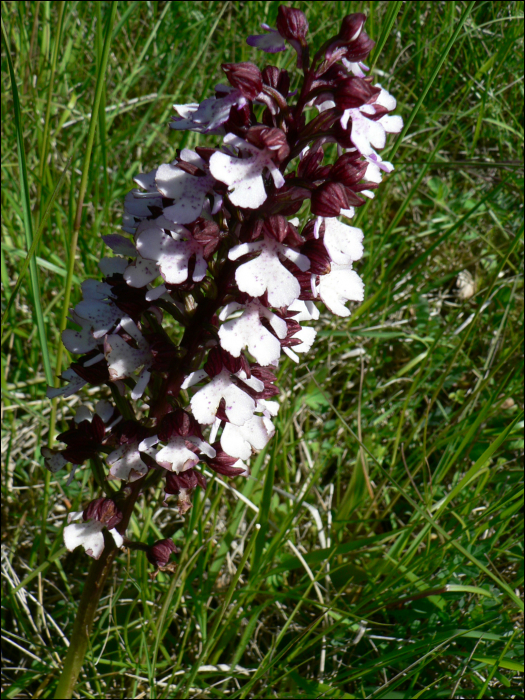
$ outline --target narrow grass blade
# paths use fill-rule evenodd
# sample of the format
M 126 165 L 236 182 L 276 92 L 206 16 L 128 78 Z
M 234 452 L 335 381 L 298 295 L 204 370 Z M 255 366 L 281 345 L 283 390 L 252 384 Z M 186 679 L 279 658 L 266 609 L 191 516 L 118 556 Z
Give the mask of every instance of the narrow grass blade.
M 384 25 L 380 37 L 375 46 L 373 59 L 370 68 L 371 72 L 380 56 L 386 42 L 398 17 L 399 12 L 403 6 L 403 2 L 398 1 L 388 3 L 387 15 L 384 21 Z
M 89 167 L 98 119 L 98 115 L 104 84 L 111 44 L 112 30 L 119 2 L 115 1 L 110 6 L 106 27 L 102 59 L 97 77 L 97 81 L 85 151 L 85 155 L 74 223 L 70 244 L 68 268 L 60 326 L 60 333 L 66 328 L 68 314 L 78 238 L 78 233 L 81 225 L 83 205 L 88 183 Z M 63 348 L 60 336 L 57 352 L 56 373 L 60 375 L 63 353 Z M 50 432 L 54 432 L 54 426 Z
M 56 199 L 61 189 L 73 158 L 73 154 L 69 159 L 55 188 L 47 204 L 36 234 L 27 255 L 22 264 L 17 281 L 5 308 L 2 318 L 2 335 L 3 337 L 4 327 L 10 309 L 15 299 L 26 272 L 35 253 L 46 224 Z
M 451 49 L 459 35 L 475 4 L 475 0 L 471 0 L 465 8 L 461 17 L 452 35 L 444 49 L 431 75 L 423 89 L 410 115 L 406 120 L 403 128 L 392 148 L 388 154 L 388 159 L 393 159 L 403 140 L 410 128 L 424 101 L 427 95 L 438 75 Z
M 23 215 L 27 249 L 30 250 L 33 242 L 32 214 L 30 205 L 29 186 L 25 155 L 20 104 L 13 64 L 11 58 L 9 44 L 6 31 L 2 20 L 2 34 L 5 45 L 13 97 L 15 126 L 17 139 L 18 159 L 20 178 L 20 192 L 22 200 Z M 40 294 L 39 278 L 35 259 L 31 256 L 29 265 L 35 315 L 39 338 L 45 375 L 48 383 L 52 383 L 52 372 L 47 341 L 47 337 Z

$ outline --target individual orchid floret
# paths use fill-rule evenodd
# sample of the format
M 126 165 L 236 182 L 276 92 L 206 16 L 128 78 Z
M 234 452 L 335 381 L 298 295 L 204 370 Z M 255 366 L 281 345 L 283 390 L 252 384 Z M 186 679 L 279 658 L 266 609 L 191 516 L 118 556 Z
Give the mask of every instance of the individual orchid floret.
M 194 239 L 190 232 L 183 226 L 170 223 L 168 234 L 165 224 L 169 223 L 163 216 L 159 220 L 149 221 L 140 225 L 137 231 L 137 248 L 142 258 L 156 262 L 159 270 L 165 282 L 172 284 L 180 284 L 186 281 L 188 277 L 190 259 L 195 255 L 195 264 L 192 276 L 193 281 L 198 282 L 202 281 L 206 273 L 207 265 L 203 254 L 204 250 L 202 244 Z M 133 281 L 137 281 L 137 271 L 131 277 L 131 271 L 127 278 Z M 144 281 L 146 277 L 142 275 L 140 281 Z
M 237 206 L 245 208 L 255 209 L 261 206 L 267 198 L 263 177 L 263 172 L 268 169 L 273 179 L 275 187 L 279 190 L 284 184 L 285 180 L 272 158 L 274 154 L 272 151 L 280 148 L 281 144 L 274 149 L 268 147 L 261 149 L 233 134 L 229 133 L 224 138 L 224 143 L 228 146 L 232 146 L 238 149 L 241 156 L 248 153 L 247 157 L 235 157 L 227 153 L 219 152 L 214 153 L 210 160 L 210 171 L 214 178 L 228 185 L 230 202 Z
M 265 391 L 265 383 L 252 374 L 249 379 L 244 367 L 250 371 L 249 365 L 244 357 L 235 358 L 216 346 L 210 352 L 206 363 L 203 369 L 189 375 L 181 387 L 188 388 L 208 376 L 212 380 L 196 393 L 190 402 L 194 418 L 202 425 L 210 425 L 214 423 L 220 404 L 223 404 L 223 409 L 228 420 L 237 425 L 241 425 L 251 418 L 255 410 L 255 401 L 250 394 Z
M 117 334 L 107 335 L 104 342 L 104 353 L 108 365 L 110 380 L 115 381 L 131 376 L 139 367 L 144 366 L 131 395 L 134 400 L 141 397 L 148 383 L 151 374 L 149 368 L 153 359 L 151 353 L 149 345 L 131 318 L 127 317 L 121 320 L 120 328 L 138 343 L 136 349 L 121 336 Z
M 204 160 L 195 152 L 188 149 L 182 149 L 179 160 L 171 164 L 163 164 L 156 171 L 155 180 L 158 191 L 164 196 L 174 200 L 173 204 L 163 208 L 163 216 L 176 224 L 189 224 L 201 216 L 206 199 L 206 195 L 213 190 L 215 179 L 210 173 L 209 169 Z M 197 174 L 192 174 L 181 168 L 185 164 L 190 164 Z
M 263 449 L 274 434 L 275 430 L 272 421 L 265 416 L 260 416 L 254 415 L 251 419 L 247 421 L 242 425 L 237 425 L 227 422 L 223 430 L 220 441 L 222 449 L 231 457 L 243 460 L 247 460 L 251 457 L 252 449 L 259 450 Z
M 142 453 L 139 449 L 139 442 L 136 441 L 123 444 L 106 457 L 106 461 L 110 468 L 108 476 L 108 480 L 117 479 L 130 482 L 136 481 L 146 475 L 148 471 L 148 467 L 142 459 Z M 143 449 L 143 453 L 148 454 L 150 457 L 155 458 L 157 451 L 154 447 Z
M 68 445 L 64 450 L 58 450 L 42 447 L 41 452 L 45 460 L 45 466 L 50 472 L 54 473 L 60 470 L 68 463 L 73 464 L 68 483 L 73 480 L 76 467 L 98 454 L 109 424 L 113 427 L 121 420 L 121 416 L 111 403 L 102 400 L 97 402 L 94 414 L 86 405 L 80 405 L 76 412 L 70 429 L 58 435 L 56 439 Z
M 280 6 L 278 10 L 277 25 L 277 29 L 273 29 L 269 25 L 262 23 L 260 27 L 269 33 L 260 35 L 250 35 L 246 41 L 248 45 L 261 50 L 267 53 L 275 53 L 283 51 L 286 49 L 285 40 L 295 49 L 298 55 L 297 65 L 301 69 L 303 49 L 306 45 L 306 36 L 308 29 L 308 23 L 305 16 L 301 11 L 290 7 Z
M 215 458 L 215 450 L 203 439 L 201 429 L 194 416 L 181 409 L 177 410 L 164 416 L 159 426 L 158 435 L 145 438 L 139 446 L 140 451 L 146 451 L 160 442 L 167 444 L 159 450 L 154 457 L 158 465 L 169 471 L 180 473 L 193 468 L 202 458 L 198 456 L 198 452 L 208 458 Z
M 180 550 L 170 538 L 156 541 L 153 545 L 150 546 L 147 552 L 147 557 L 149 562 L 159 569 L 162 570 L 173 567 L 175 566 L 169 563 L 172 554 L 179 554 Z
M 267 32 L 267 33 L 259 35 L 251 35 L 246 39 L 246 43 L 251 46 L 267 53 L 276 53 L 284 51 L 286 48 L 285 42 L 283 38 L 276 29 L 271 28 L 268 24 L 261 23 L 261 28 Z
M 351 312 L 345 305 L 347 301 L 362 301 L 364 297 L 364 285 L 358 274 L 349 265 L 339 265 L 334 263 L 329 274 L 320 276 L 318 291 L 320 297 L 330 311 L 335 314 L 342 317 L 349 316 Z
M 178 130 L 189 130 L 207 134 L 220 133 L 221 126 L 228 120 L 232 106 L 240 109 L 248 103 L 240 90 L 232 89 L 228 86 L 216 85 L 216 92 L 221 96 L 205 99 L 201 104 L 173 105 L 179 117 L 174 117 L 169 127 Z
M 166 495 L 175 494 L 178 496 L 178 508 L 180 515 L 184 516 L 187 511 L 191 508 L 191 494 L 199 484 L 204 490 L 206 487 L 206 479 L 198 470 L 191 468 L 179 474 L 168 471 L 166 477 L 165 491 Z
M 116 528 L 122 519 L 122 514 L 113 500 L 109 498 L 100 498 L 91 502 L 84 511 L 68 513 L 68 525 L 64 529 L 63 535 L 66 548 L 71 552 L 77 547 L 82 545 L 87 554 L 95 559 L 99 559 L 104 547 L 103 529 L 106 527 L 112 536 L 117 547 L 121 547 L 124 541 L 122 536 Z M 71 522 L 82 519 L 81 523 Z
M 231 261 L 246 255 L 261 251 L 259 256 L 239 266 L 236 271 L 235 278 L 239 289 L 253 297 L 259 297 L 267 292 L 269 305 L 277 308 L 286 307 L 298 298 L 300 294 L 300 286 L 295 276 L 281 263 L 280 256 L 285 257 L 296 265 L 303 272 L 309 269 L 311 263 L 306 256 L 268 236 L 264 236 L 262 240 L 241 244 L 233 247 L 228 254 Z
M 214 423 L 221 399 L 225 401 L 225 413 L 229 421 L 237 425 L 242 425 L 252 417 L 255 410 L 255 402 L 251 396 L 237 385 L 231 378 L 231 372 L 227 369 L 223 369 L 220 373 L 213 377 L 210 382 L 197 392 L 191 399 L 191 407 L 193 414 L 200 424 L 205 425 Z
M 374 88 L 380 91 L 374 102 L 370 104 L 365 104 L 357 108 L 345 109 L 341 118 L 341 126 L 346 129 L 351 118 L 351 140 L 354 145 L 363 156 L 380 158 L 374 149 L 381 149 L 386 146 L 386 133 L 398 133 L 402 130 L 403 124 L 402 117 L 395 115 L 390 115 L 386 113 L 395 110 L 397 100 L 378 84 Z M 378 113 L 383 115 L 377 120 Z
M 264 365 L 272 364 L 279 359 L 281 348 L 279 338 L 285 338 L 287 331 L 286 322 L 255 299 L 244 306 L 234 302 L 227 305 L 218 317 L 224 322 L 219 329 L 219 336 L 222 347 L 234 357 L 239 357 L 242 350 L 246 348 L 259 364 Z M 261 322 L 262 318 L 266 319 L 274 331 L 277 337 L 268 330 Z M 225 321 L 228 317 L 239 311 L 243 312 L 235 318 Z
M 179 474 L 197 465 L 201 460 L 197 453 L 199 452 L 211 458 L 215 457 L 215 451 L 208 443 L 196 436 L 184 437 L 173 436 L 169 440 L 166 446 L 162 447 L 157 453 L 155 457 L 156 463 L 168 470 Z

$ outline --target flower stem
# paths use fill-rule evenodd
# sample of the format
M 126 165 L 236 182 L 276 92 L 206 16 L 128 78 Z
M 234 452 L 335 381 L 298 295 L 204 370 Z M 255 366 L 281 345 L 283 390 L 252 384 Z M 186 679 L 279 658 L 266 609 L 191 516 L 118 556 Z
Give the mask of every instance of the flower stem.
M 55 694 L 55 699 L 72 698 L 75 685 L 83 664 L 93 623 L 94 616 L 97 609 L 100 597 L 117 552 L 118 551 L 111 537 L 104 532 L 105 540 L 105 547 L 99 559 L 92 562 L 80 601 L 71 637 L 70 644 Z
M 118 551 L 113 539 L 104 529 L 104 549 L 99 559 L 92 562 L 83 590 L 73 628 L 69 646 L 62 671 L 55 694 L 55 699 L 72 698 L 74 688 L 84 662 L 94 618 L 102 592 Z M 132 483 L 132 489 L 122 508 L 123 518 L 117 528 L 121 533 L 125 533 L 134 507 L 144 485 L 144 478 Z

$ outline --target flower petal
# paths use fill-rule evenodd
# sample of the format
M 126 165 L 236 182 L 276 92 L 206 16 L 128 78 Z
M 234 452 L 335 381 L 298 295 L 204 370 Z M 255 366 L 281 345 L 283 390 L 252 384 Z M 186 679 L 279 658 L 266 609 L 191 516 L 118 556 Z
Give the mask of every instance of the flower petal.
M 129 265 L 124 272 L 124 279 L 129 286 L 136 288 L 142 288 L 157 278 L 160 274 L 157 266 L 155 262 L 149 259 L 144 259 L 139 254 L 133 264 Z
M 320 276 L 319 290 L 319 294 L 324 303 L 334 314 L 344 317 L 349 316 L 351 312 L 344 304 L 349 300 L 358 301 L 362 301 L 364 297 L 364 285 L 359 275 L 348 266 L 340 266 L 334 263 L 329 274 Z
M 109 454 L 106 458 L 107 464 L 111 466 L 108 476 L 108 480 L 117 479 L 132 482 L 142 477 L 148 472 L 148 467 L 141 459 L 137 441 L 124 444 Z
M 225 426 L 220 440 L 222 449 L 229 455 L 244 460 L 249 459 L 252 453 L 252 447 L 257 450 L 263 449 L 273 435 L 275 431 L 273 424 L 269 419 L 263 416 L 254 416 L 242 426 L 235 426 L 228 422 Z
M 341 265 L 348 265 L 362 257 L 363 253 L 363 245 L 362 247 L 363 234 L 362 230 L 345 224 L 341 222 L 336 218 L 325 218 L 325 232 L 323 241 L 332 261 Z
M 104 548 L 104 538 L 102 532 L 104 525 L 95 519 L 88 522 L 76 523 L 71 524 L 64 528 L 63 537 L 66 548 L 71 552 L 81 544 L 88 555 L 95 559 L 99 558 Z
M 198 456 L 192 451 L 187 448 L 185 442 L 185 438 L 176 436 L 170 439 L 167 445 L 158 451 L 155 459 L 159 465 L 167 469 L 176 473 L 180 473 L 194 467 L 200 461 Z
M 213 424 L 215 420 L 220 401 L 223 397 L 226 403 L 225 410 L 228 420 L 237 425 L 241 425 L 252 417 L 255 409 L 255 402 L 250 396 L 235 385 L 230 378 L 230 374 L 227 370 L 223 370 L 210 381 L 191 398 L 191 406 L 193 414 L 197 421 L 202 424 Z

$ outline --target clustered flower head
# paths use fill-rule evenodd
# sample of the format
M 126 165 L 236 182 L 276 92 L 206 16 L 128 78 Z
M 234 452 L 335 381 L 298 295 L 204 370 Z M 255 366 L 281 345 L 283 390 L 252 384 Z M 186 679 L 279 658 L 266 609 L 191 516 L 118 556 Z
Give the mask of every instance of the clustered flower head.
M 104 548 L 103 527 L 121 544 L 125 522 L 119 504 L 132 490 L 146 488 L 154 478 L 163 478 L 166 498 L 175 494 L 181 515 L 191 507 L 191 494 L 197 486 L 206 487 L 206 471 L 228 478 L 248 474 L 251 454 L 264 448 L 275 432 L 273 420 L 279 410 L 276 370 L 283 352 L 295 362 L 312 347 L 317 332 L 310 323 L 319 318 L 319 304 L 342 318 L 350 314 L 347 302 L 363 300 L 364 284 L 352 266 L 363 256 L 363 231 L 348 223 L 394 166 L 380 157 L 388 134 L 401 132 L 402 118 L 391 115 L 397 101 L 367 74 L 366 58 L 375 44 L 364 31 L 365 14 L 345 16 L 339 33 L 323 44 L 312 59 L 307 41 L 308 23 L 301 10 L 280 6 L 275 30 L 263 24 L 264 34 L 247 38 L 248 44 L 272 55 L 292 46 L 303 78 L 292 92 L 289 72 L 268 64 L 262 71 L 252 62 L 222 64 L 227 84 L 217 84 L 214 95 L 197 104 L 176 105 L 171 128 L 210 135 L 209 146 L 180 150 L 173 161 L 134 178 L 137 185 L 125 198 L 122 232 L 103 237 L 114 255 L 100 260 L 103 281 L 89 279 L 82 283 L 83 300 L 70 312 L 77 329 L 63 331 L 64 346 L 79 358 L 62 375 L 66 383 L 59 389 L 50 388 L 47 396 L 70 396 L 88 385 L 109 387 L 114 401 L 99 400 L 93 412 L 81 405 L 67 430 L 57 437 L 67 446 L 61 450 L 42 449 L 47 468 L 54 472 L 71 462 L 75 467 L 92 458 L 105 458 L 108 480 L 120 480 L 121 490 L 114 498 L 96 499 L 82 513 L 71 513 L 63 535 L 69 550 L 80 544 L 96 559 Z M 176 546 L 164 539 L 148 554 L 150 562 L 165 565 Z M 325 162 L 326 148 L 337 151 L 336 161 Z M 302 228 L 296 215 L 301 210 L 305 222 Z M 182 332 L 174 334 L 174 318 Z

